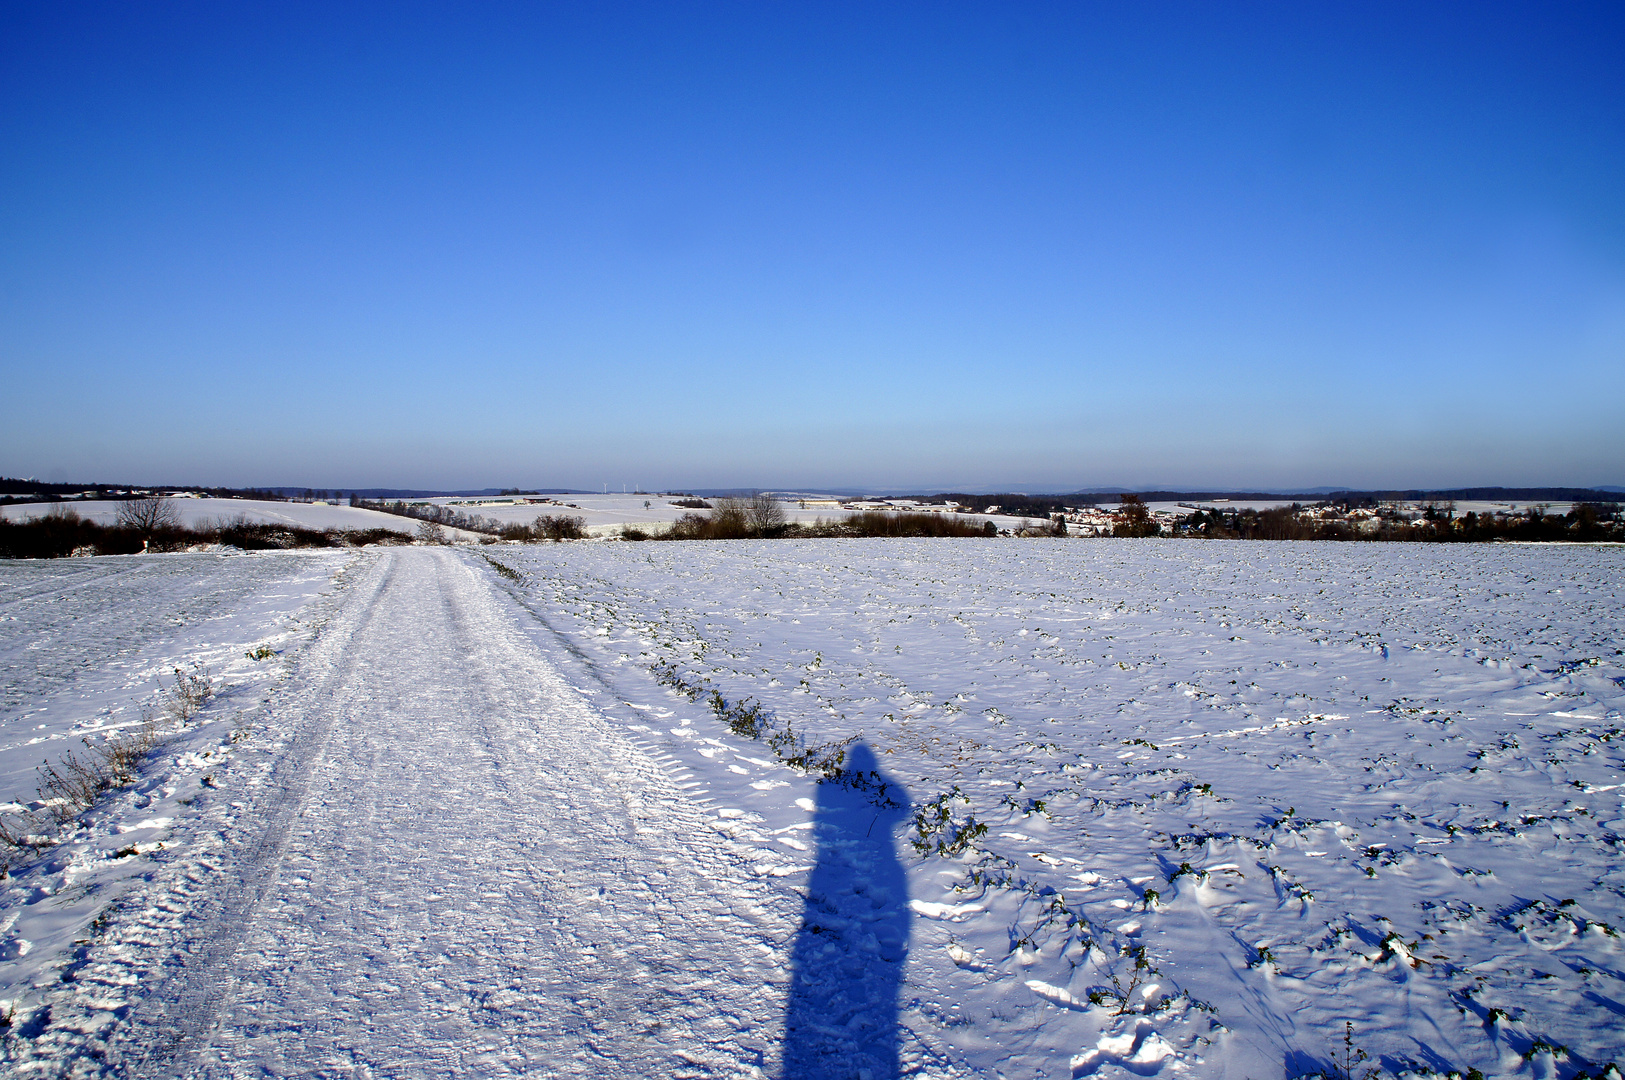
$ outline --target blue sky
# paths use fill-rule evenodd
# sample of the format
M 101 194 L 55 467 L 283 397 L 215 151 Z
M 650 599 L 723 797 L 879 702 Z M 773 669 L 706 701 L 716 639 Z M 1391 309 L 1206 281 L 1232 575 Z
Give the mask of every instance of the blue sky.
M 59 479 L 317 486 L 868 486 L 1068 490 L 1093 486 L 1420 486 L 1625 483 L 1625 8 L 1618 4 L 378 4 L 2 4 L 0 22 L 0 473 Z

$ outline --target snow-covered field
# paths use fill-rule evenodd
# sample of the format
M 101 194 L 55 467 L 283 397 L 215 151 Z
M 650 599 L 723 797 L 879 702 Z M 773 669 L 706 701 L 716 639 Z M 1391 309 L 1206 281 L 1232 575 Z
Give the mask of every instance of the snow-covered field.
M 532 548 L 512 562 L 527 575 L 521 591 L 643 714 L 650 736 L 706 781 L 717 827 L 759 847 L 763 864 L 798 885 L 818 852 L 790 844 L 815 822 L 789 797 L 805 783 L 757 742 L 743 745 L 698 704 L 650 685 L 644 671 L 662 661 L 730 701 L 752 697 L 815 743 L 859 735 L 931 826 L 942 812 L 988 827 L 955 856 L 918 857 L 909 841 L 938 844 L 905 820 L 895 839 L 907 876 L 911 942 L 899 1000 L 906 1039 L 990 1076 L 1106 1075 L 1186 1066 L 1203 1076 L 1295 1075 L 1329 1067 L 1346 1032 L 1384 1068 L 1562 1076 L 1625 1058 L 1625 828 L 1622 724 L 1625 551 L 1263 543 L 846 541 Z M 842 926 L 840 948 L 863 949 L 875 902 L 859 888 L 807 900 Z
M 316 529 L 385 529 L 410 535 L 417 531 L 417 522 L 401 516 L 343 505 L 236 499 L 198 498 L 174 498 L 166 501 L 176 510 L 182 524 L 189 527 L 206 526 L 243 517 L 251 521 Z M 88 500 L 60 503 L 22 503 L 0 507 L 0 515 L 12 520 L 28 520 L 49 512 L 55 507 L 66 507 L 85 519 L 107 526 L 116 525 L 119 502 L 104 500 Z M 476 535 L 453 530 L 471 539 Z
M 674 505 L 671 499 L 657 495 L 588 495 L 549 496 L 553 503 L 515 503 L 510 499 L 433 498 L 407 501 L 443 506 L 457 512 L 505 524 L 533 522 L 540 515 L 581 516 L 590 536 L 618 536 L 624 525 L 660 529 L 694 510 Z M 245 517 L 251 521 L 319 529 L 386 529 L 414 536 L 419 524 L 410 518 L 347 505 L 212 498 L 177 498 L 169 500 L 184 525 L 195 527 Z M 118 502 L 87 500 L 61 503 L 23 503 L 0 506 L 0 515 L 11 520 L 29 520 L 62 505 L 86 519 L 108 526 L 116 523 Z M 814 505 L 804 507 L 794 500 L 781 503 L 787 521 L 811 524 L 818 519 L 837 520 L 850 513 L 837 507 Z M 996 526 L 1006 530 L 1020 525 L 1021 519 L 993 515 Z M 479 534 L 450 528 L 445 531 L 455 540 L 478 540 Z
M 581 516 L 589 534 L 595 536 L 618 535 L 623 526 L 662 528 L 686 514 L 707 512 L 675 505 L 673 497 L 658 495 L 550 495 L 556 504 L 516 503 L 502 499 L 485 500 L 442 498 L 423 500 L 467 514 L 480 516 L 504 523 L 530 523 L 540 514 Z M 818 520 L 839 520 L 850 513 L 838 507 L 814 504 L 803 506 L 801 500 L 780 501 L 786 521 L 810 524 Z M 1002 528 L 1009 528 L 1014 519 L 995 518 Z
M 157 712 L 178 673 L 208 673 L 220 690 L 212 704 L 165 747 L 146 779 L 109 797 L 59 846 L 35 861 L 2 851 L 14 864 L 0 904 L 0 1010 L 16 1008 L 23 1025 L 42 1005 L 41 990 L 71 971 L 78 945 L 100 913 L 110 910 L 151 871 L 149 861 L 176 849 L 174 824 L 187 818 L 206 781 L 228 758 L 240 734 L 259 722 L 288 669 L 275 654 L 306 635 L 314 608 L 337 587 L 357 558 L 353 552 L 309 551 L 230 556 L 199 554 L 37 561 L 0 561 L 0 805 L 7 816 L 35 802 L 36 767 L 71 754 L 86 759 L 88 747 L 138 728 L 144 714 Z M 260 661 L 249 660 L 248 651 L 262 648 L 273 654 Z
M 0 759 L 11 799 L 27 799 L 27 769 L 88 731 L 130 721 L 171 667 L 207 663 L 223 691 L 133 786 L 116 792 L 43 859 L 17 865 L 0 901 L 0 997 L 18 1008 L 5 1056 L 18 1074 L 830 1076 L 1299 1076 L 1342 1063 L 1346 1037 L 1385 1071 L 1571 1077 L 1625 1058 L 1624 553 L 1620 548 L 1001 540 L 825 540 L 156 556 L 0 565 Z M 786 760 L 827 758 L 834 743 L 861 772 L 823 781 Z

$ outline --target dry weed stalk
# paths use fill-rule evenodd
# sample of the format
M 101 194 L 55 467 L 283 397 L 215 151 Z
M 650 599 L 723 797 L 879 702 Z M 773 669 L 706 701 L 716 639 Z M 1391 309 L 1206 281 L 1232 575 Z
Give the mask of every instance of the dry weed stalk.
M 15 858 L 54 847 L 66 826 L 87 811 L 107 792 L 135 781 L 143 764 L 164 736 L 160 715 L 169 717 L 183 729 L 216 694 L 212 678 L 204 666 L 194 662 L 190 671 L 174 668 L 175 682 L 164 692 L 159 712 L 143 706 L 141 722 L 95 743 L 86 737 L 83 752 L 70 751 L 55 763 L 47 762 L 40 766 L 36 801 L 29 809 L 0 814 L 0 870 Z

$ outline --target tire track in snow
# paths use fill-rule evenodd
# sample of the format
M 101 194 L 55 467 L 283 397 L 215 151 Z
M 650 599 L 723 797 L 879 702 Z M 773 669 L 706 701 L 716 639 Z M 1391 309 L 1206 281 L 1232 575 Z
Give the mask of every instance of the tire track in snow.
M 308 791 L 311 773 L 333 727 L 335 700 L 353 673 L 358 658 L 352 644 L 372 623 L 397 571 L 394 553 L 386 555 L 372 577 L 356 611 L 344 613 L 321 634 L 307 663 L 327 668 L 297 706 L 307 723 L 274 768 L 267 794 L 253 816 L 264 821 L 263 829 L 237 862 L 224 873 L 226 884 L 187 914 L 187 921 L 203 928 L 171 961 L 171 970 L 142 1011 L 141 1024 L 156 1035 L 142 1052 L 131 1056 L 125 1068 L 132 1075 L 173 1076 L 173 1067 L 212 1023 L 220 1002 L 222 980 L 249 922 L 274 881 L 296 817 Z
M 57 1004 L 55 1048 L 78 1050 L 79 1072 L 153 1076 L 322 1075 L 734 1076 L 774 1069 L 782 1020 L 781 944 L 793 930 L 765 914 L 770 900 L 739 855 L 706 828 L 695 808 L 649 758 L 613 731 L 514 626 L 513 612 L 450 551 L 416 549 L 389 553 L 302 662 L 316 676 L 291 705 L 304 725 L 250 817 L 264 825 L 245 852 L 193 853 L 133 918 L 118 918 Z M 111 1036 L 118 991 L 158 974 L 168 976 Z
M 343 677 L 347 642 L 372 618 L 393 570 L 387 555 L 330 618 L 319 625 L 301 666 L 318 676 L 277 710 L 293 717 L 281 754 L 271 760 L 249 803 L 222 799 L 200 809 L 191 835 L 169 841 L 147 886 L 123 897 L 105 915 L 108 925 L 68 968 L 31 1028 L 6 1044 L 6 1059 L 31 1076 L 173 1075 L 169 1065 L 207 1023 L 217 978 L 271 876 L 331 717 L 313 706 Z M 119 1021 L 127 1017 L 131 1026 L 121 1031 Z
M 62 576 L 52 576 L 43 581 L 7 586 L 0 590 L 0 608 L 35 600 L 43 600 L 47 602 L 88 587 L 103 585 L 117 578 L 139 573 L 146 568 L 140 564 L 111 567 L 103 565 L 87 566 L 64 581 Z

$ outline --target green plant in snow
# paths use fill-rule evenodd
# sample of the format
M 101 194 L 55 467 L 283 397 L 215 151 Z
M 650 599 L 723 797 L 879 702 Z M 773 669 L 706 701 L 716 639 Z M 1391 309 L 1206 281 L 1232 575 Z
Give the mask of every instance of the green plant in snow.
M 1134 1011 L 1134 997 L 1147 978 L 1159 974 L 1159 970 L 1150 962 L 1145 945 L 1124 946 L 1121 955 L 1131 961 L 1126 977 L 1115 968 L 1106 972 L 1111 984 L 1111 989 L 1099 988 L 1090 991 L 1088 997 L 1092 1005 L 1116 1005 L 1113 1016 L 1122 1016 Z
M 921 856 L 936 855 L 956 856 L 965 852 L 988 831 L 987 824 L 976 821 L 973 815 L 967 814 L 961 819 L 954 816 L 953 803 L 959 802 L 969 805 L 970 801 L 956 784 L 949 792 L 939 794 L 936 799 L 923 803 L 916 811 L 913 822 L 917 834 L 910 842 Z
M 508 580 L 518 583 L 523 582 L 523 576 L 513 568 L 483 552 L 479 552 L 480 556 L 501 576 Z
M 1380 1069 L 1373 1067 L 1356 1074 L 1355 1070 L 1370 1058 L 1363 1049 L 1355 1047 L 1352 1038 L 1352 1023 L 1346 1020 L 1342 1056 L 1340 1060 L 1335 1050 L 1332 1056 L 1332 1069 L 1328 1080 L 1372 1080 L 1380 1075 Z

